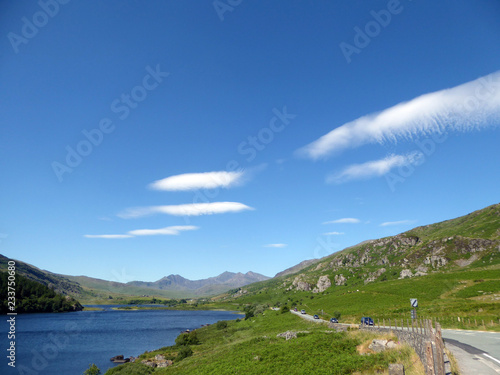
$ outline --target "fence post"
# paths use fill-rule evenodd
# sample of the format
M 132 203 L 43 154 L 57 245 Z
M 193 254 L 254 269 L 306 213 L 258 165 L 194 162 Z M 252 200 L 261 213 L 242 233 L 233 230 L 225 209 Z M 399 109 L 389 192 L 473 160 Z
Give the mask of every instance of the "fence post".
M 436 375 L 434 369 L 434 363 L 432 345 L 430 341 L 426 341 L 425 346 L 426 367 L 426 374 L 429 375 Z

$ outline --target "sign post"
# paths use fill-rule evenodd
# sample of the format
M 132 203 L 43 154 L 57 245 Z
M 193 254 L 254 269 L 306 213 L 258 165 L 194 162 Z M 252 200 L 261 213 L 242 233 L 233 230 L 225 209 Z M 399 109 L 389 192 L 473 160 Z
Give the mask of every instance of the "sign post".
M 413 298 L 410 299 L 410 300 L 412 308 L 414 308 L 411 311 L 411 317 L 414 321 L 417 317 L 416 309 L 418 306 L 418 300 Z

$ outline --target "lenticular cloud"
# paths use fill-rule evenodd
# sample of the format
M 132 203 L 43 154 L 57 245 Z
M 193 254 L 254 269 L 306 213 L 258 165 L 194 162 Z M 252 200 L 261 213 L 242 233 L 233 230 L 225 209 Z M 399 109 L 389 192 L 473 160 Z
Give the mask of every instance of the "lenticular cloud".
M 312 159 L 323 158 L 335 153 L 340 153 L 346 149 L 359 147 L 365 144 L 389 141 L 394 141 L 420 135 L 450 131 L 466 131 L 490 126 L 500 119 L 500 71 L 455 87 L 425 94 L 407 102 L 403 102 L 378 113 L 367 115 L 342 125 L 306 146 L 298 150 L 298 153 Z

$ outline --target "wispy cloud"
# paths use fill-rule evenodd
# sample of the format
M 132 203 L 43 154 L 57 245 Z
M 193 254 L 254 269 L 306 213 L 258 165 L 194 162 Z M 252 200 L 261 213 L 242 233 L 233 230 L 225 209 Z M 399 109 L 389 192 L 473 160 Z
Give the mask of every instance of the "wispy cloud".
M 326 178 L 326 182 L 329 183 L 341 184 L 352 180 L 363 179 L 385 175 L 392 169 L 398 167 L 418 162 L 418 158 L 422 155 L 418 152 L 414 152 L 406 155 L 390 155 L 382 159 L 359 164 L 354 164 L 349 166 L 337 173 L 331 175 Z
M 214 202 L 210 203 L 205 203 L 173 205 L 155 206 L 131 208 L 117 215 L 122 218 L 135 218 L 159 213 L 177 216 L 195 216 L 238 212 L 248 210 L 253 210 L 253 208 L 238 202 Z
M 410 224 L 415 223 L 415 220 L 401 220 L 399 221 L 385 222 L 380 224 L 380 226 L 384 227 L 387 226 L 395 226 L 399 225 Z
M 283 248 L 287 246 L 287 244 L 279 243 L 275 243 L 277 244 L 270 244 L 264 245 L 264 247 L 275 248 Z
M 356 218 L 342 218 L 336 220 L 324 222 L 323 224 L 345 224 L 343 223 L 353 224 L 360 223 L 360 220 Z
M 486 76 L 452 88 L 425 94 L 407 102 L 403 102 L 380 112 L 368 115 L 342 125 L 336 128 L 310 144 L 298 150 L 298 153 L 312 159 L 324 158 L 334 153 L 340 153 L 346 149 L 359 147 L 365 144 L 388 141 L 394 141 L 420 135 L 450 131 L 464 131 L 483 128 L 495 124 L 500 117 L 500 72 L 496 72 Z
M 133 230 L 128 232 L 130 235 L 139 236 L 165 235 L 179 235 L 181 231 L 185 231 L 196 230 L 200 228 L 196 226 L 171 226 L 167 227 L 158 229 L 145 229 Z
M 324 235 L 344 235 L 344 232 L 340 232 L 332 231 L 334 232 L 328 232 L 322 234 Z
M 163 228 L 157 229 L 145 229 L 133 230 L 126 233 L 128 234 L 115 234 L 93 235 L 84 235 L 84 237 L 89 238 L 119 239 L 135 237 L 136 236 L 143 236 L 166 235 L 179 235 L 183 231 L 196 230 L 200 228 L 196 226 L 187 226 L 171 226 Z
M 118 239 L 129 238 L 133 237 L 132 235 L 120 234 L 112 234 L 94 235 L 89 235 L 87 234 L 83 236 L 87 238 L 94 238 L 113 239 Z
M 184 191 L 200 189 L 211 189 L 220 187 L 227 188 L 237 185 L 241 183 L 244 175 L 244 171 L 234 171 L 230 172 L 226 171 L 213 171 L 215 172 L 195 173 L 189 173 L 171 176 L 154 182 L 149 185 L 150 188 L 155 190 L 174 191 Z

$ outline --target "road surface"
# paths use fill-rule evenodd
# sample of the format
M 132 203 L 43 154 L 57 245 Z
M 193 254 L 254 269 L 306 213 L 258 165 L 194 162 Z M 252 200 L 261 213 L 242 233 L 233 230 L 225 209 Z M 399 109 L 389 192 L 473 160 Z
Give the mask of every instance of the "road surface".
M 454 355 L 457 360 L 460 369 L 461 375 L 500 375 L 500 333 L 496 332 L 473 331 L 442 329 L 442 335 L 445 340 L 445 345 Z M 304 314 L 290 310 L 290 312 L 304 319 L 318 323 L 328 323 L 328 321 L 321 319 L 314 319 L 313 315 Z
M 500 333 L 496 332 L 457 330 L 442 329 L 442 335 L 445 340 L 445 345 L 454 355 L 457 360 L 462 375 L 496 375 L 500 374 Z

